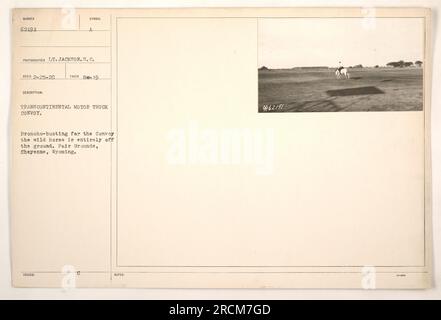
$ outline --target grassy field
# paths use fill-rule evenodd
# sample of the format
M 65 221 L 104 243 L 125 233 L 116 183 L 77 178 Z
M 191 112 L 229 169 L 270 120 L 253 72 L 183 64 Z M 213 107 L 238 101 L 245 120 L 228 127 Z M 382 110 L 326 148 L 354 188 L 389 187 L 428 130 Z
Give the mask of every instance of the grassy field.
M 381 68 L 375 69 L 349 69 L 350 79 L 336 79 L 333 69 L 325 70 L 303 70 L 299 69 L 285 70 L 259 70 L 259 112 L 317 112 L 340 111 L 399 111 L 422 110 L 423 106 L 423 80 L 421 68 L 407 68 L 397 69 Z

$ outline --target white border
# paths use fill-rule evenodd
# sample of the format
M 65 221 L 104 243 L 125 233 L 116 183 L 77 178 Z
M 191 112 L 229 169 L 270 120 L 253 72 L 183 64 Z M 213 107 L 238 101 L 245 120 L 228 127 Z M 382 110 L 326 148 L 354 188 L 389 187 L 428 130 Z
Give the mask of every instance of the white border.
M 302 0 L 281 1 L 232 0 L 206 1 L 197 0 L 191 1 L 147 0 L 57 0 L 1 0 L 0 5 L 0 37 L 1 41 L 0 60 L 0 127 L 2 128 L 0 144 L 0 299 L 94 299 L 98 298 L 109 299 L 266 299 L 394 299 L 441 299 L 441 266 L 438 262 L 441 258 L 441 170 L 441 92 L 435 89 L 441 87 L 440 69 L 441 53 L 438 48 L 441 37 L 438 15 L 441 9 L 441 2 L 437 0 L 351 0 L 332 1 L 328 0 Z M 343 6 L 358 7 L 387 7 L 400 6 L 432 8 L 433 38 L 433 68 L 431 113 L 432 119 L 432 171 L 433 219 L 434 288 L 427 290 L 330 290 L 270 289 L 73 289 L 66 291 L 59 289 L 36 289 L 12 288 L 10 277 L 8 187 L 8 156 L 10 88 L 10 9 L 14 7 L 63 7 L 119 7 L 123 8 L 134 7 L 238 7 L 252 6 L 257 7 Z

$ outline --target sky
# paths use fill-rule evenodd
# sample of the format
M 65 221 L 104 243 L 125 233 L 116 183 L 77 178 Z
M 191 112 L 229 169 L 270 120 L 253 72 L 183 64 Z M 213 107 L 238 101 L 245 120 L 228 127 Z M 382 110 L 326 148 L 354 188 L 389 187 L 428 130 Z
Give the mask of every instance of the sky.
M 335 67 L 341 61 L 344 66 L 349 66 L 360 64 L 367 66 L 384 65 L 389 62 L 402 60 L 415 62 L 417 60 L 423 61 L 424 45 L 424 37 L 423 18 L 374 18 L 370 20 L 359 18 L 282 18 L 274 19 L 266 18 L 259 20 L 259 43 L 258 47 L 259 67 L 264 66 L 271 68 L 287 68 L 307 66 L 324 66 Z

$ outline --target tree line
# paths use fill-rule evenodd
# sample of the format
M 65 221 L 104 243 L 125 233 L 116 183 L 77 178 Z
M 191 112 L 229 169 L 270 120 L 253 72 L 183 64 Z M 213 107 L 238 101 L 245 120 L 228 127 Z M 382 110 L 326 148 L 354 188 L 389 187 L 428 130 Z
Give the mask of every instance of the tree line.
M 386 66 L 393 67 L 407 67 L 414 66 L 421 67 L 423 63 L 423 62 L 418 60 L 414 62 L 408 62 L 401 60 L 400 61 L 392 62 L 387 63 Z

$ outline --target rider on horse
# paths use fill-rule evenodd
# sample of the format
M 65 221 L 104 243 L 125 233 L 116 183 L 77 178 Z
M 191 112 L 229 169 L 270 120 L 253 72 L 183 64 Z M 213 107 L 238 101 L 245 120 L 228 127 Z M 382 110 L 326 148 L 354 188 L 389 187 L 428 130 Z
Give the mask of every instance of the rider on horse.
M 341 70 L 344 68 L 341 61 L 339 61 L 339 65 L 337 69 L 338 72 L 341 73 Z

